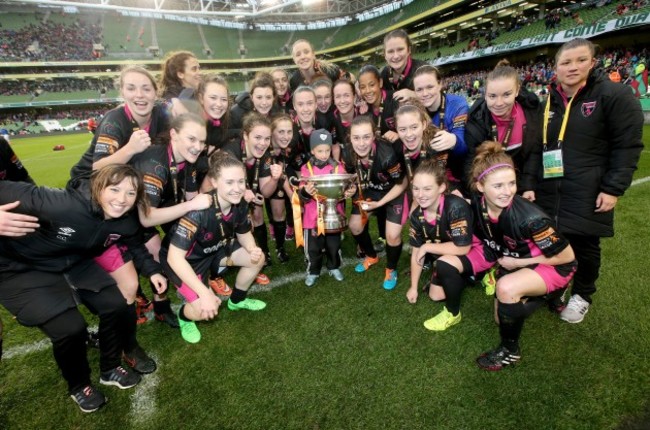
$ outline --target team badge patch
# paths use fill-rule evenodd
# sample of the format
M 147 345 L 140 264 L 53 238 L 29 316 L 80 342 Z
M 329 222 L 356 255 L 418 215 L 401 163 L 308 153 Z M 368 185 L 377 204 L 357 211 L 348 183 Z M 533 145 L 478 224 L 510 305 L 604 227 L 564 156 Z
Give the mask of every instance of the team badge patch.
M 592 101 L 594 102 L 584 102 L 581 107 L 581 111 L 584 117 L 588 117 L 595 111 L 596 107 L 596 101 Z
M 321 141 L 325 141 L 327 139 L 327 135 L 325 134 L 321 134 L 323 133 L 319 134 L 319 136 L 321 140 Z
M 516 241 L 513 239 L 509 237 L 504 235 L 503 238 L 505 243 L 508 248 L 508 249 L 512 250 L 516 249 Z

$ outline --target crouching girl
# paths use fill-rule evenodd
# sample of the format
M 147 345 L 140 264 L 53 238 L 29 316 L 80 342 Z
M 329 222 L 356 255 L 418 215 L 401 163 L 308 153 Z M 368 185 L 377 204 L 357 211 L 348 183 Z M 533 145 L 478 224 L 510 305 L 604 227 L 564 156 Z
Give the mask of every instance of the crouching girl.
M 461 321 L 460 305 L 462 292 L 465 282 L 459 269 L 461 266 L 459 257 L 468 253 L 472 243 L 472 219 L 471 208 L 464 199 L 449 193 L 445 169 L 434 159 L 422 161 L 415 171 L 412 185 L 413 203 L 417 205 L 410 216 L 410 243 L 412 247 L 411 264 L 411 285 L 406 295 L 409 303 L 415 303 L 418 296 L 418 286 L 423 264 L 429 254 L 435 259 L 433 275 L 428 286 L 429 296 L 434 301 L 445 301 L 445 307 L 439 314 L 423 323 L 428 330 L 442 331 Z
M 242 309 L 256 311 L 264 309 L 266 304 L 259 300 L 247 298 L 247 291 L 264 265 L 264 253 L 255 243 L 252 233 L 252 227 L 248 214 L 248 204 L 242 199 L 246 190 L 246 173 L 243 163 L 227 153 L 217 152 L 211 156 L 208 177 L 213 188 L 210 192 L 213 204 L 207 209 L 190 212 L 176 223 L 169 234 L 161 251 L 161 260 L 169 277 L 187 303 L 179 309 L 178 316 L 182 336 L 187 342 L 196 343 L 200 341 L 201 335 L 194 321 L 213 319 L 217 314 L 221 301 L 206 285 L 211 271 L 215 276 L 221 267 L 239 266 L 235 287 L 228 302 L 228 309 L 235 311 Z
M 495 371 L 521 360 L 519 340 L 525 319 L 550 295 L 554 296 L 564 289 L 576 270 L 576 260 L 569 242 L 553 228 L 551 219 L 533 203 L 516 194 L 516 176 L 513 160 L 505 153 L 502 145 L 497 142 L 485 142 L 478 148 L 471 170 L 471 188 L 479 193 L 474 195 L 472 201 L 473 213 L 477 220 L 475 231 L 483 242 L 474 244 L 468 255 L 460 258 L 463 266 L 456 268 L 475 275 L 499 263 L 500 269 L 497 273 L 496 294 L 501 343 L 496 349 L 486 352 L 477 358 L 477 363 L 482 369 Z

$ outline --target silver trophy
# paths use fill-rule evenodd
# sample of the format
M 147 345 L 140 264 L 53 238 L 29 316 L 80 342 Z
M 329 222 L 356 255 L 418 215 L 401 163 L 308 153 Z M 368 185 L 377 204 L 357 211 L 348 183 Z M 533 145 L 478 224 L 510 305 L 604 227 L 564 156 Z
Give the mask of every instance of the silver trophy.
M 344 231 L 347 227 L 347 218 L 338 213 L 336 206 L 339 201 L 344 199 L 344 193 L 356 179 L 356 175 L 352 174 L 330 174 L 324 175 L 301 177 L 300 181 L 304 183 L 313 183 L 316 189 L 316 198 L 325 198 L 323 216 L 326 233 L 336 233 Z

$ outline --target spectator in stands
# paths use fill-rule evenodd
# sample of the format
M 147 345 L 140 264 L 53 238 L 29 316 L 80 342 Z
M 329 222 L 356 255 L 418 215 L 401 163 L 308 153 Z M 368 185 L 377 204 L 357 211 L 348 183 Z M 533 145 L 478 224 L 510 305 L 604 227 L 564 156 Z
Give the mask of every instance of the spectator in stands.
M 556 55 L 557 82 L 552 84 L 544 111 L 544 123 L 548 123 L 548 131 L 543 132 L 543 165 L 539 167 L 536 201 L 557 223 L 557 229 L 569 240 L 578 260 L 578 268 L 575 274 L 571 299 L 561 315 L 562 320 L 572 323 L 580 323 L 589 309 L 598 279 L 601 261 L 600 238 L 613 236 L 614 209 L 619 198 L 629 186 L 643 148 L 642 137 L 643 117 L 639 101 L 622 85 L 609 81 L 599 70 L 595 71 L 595 46 L 587 39 L 574 39 L 561 46 Z

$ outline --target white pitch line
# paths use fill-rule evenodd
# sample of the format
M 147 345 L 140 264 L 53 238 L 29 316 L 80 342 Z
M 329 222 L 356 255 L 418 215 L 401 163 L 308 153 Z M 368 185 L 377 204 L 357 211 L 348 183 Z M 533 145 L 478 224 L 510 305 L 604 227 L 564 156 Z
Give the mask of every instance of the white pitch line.
M 47 338 L 33 343 L 10 348 L 6 350 L 3 354 L 3 360 L 10 359 L 15 357 L 19 357 L 51 348 L 52 344 L 49 338 Z
M 137 425 L 133 427 L 138 427 L 150 421 L 157 411 L 155 392 L 160 381 L 159 374 L 159 370 L 151 374 L 143 375 L 142 380 L 135 388 L 134 392 L 131 395 L 131 409 L 130 413 L 132 422 Z M 160 368 L 161 363 L 158 357 L 154 354 L 149 354 Z
M 631 186 L 634 186 L 645 183 L 650 181 L 650 176 L 646 177 L 645 177 L 637 179 L 632 181 Z

